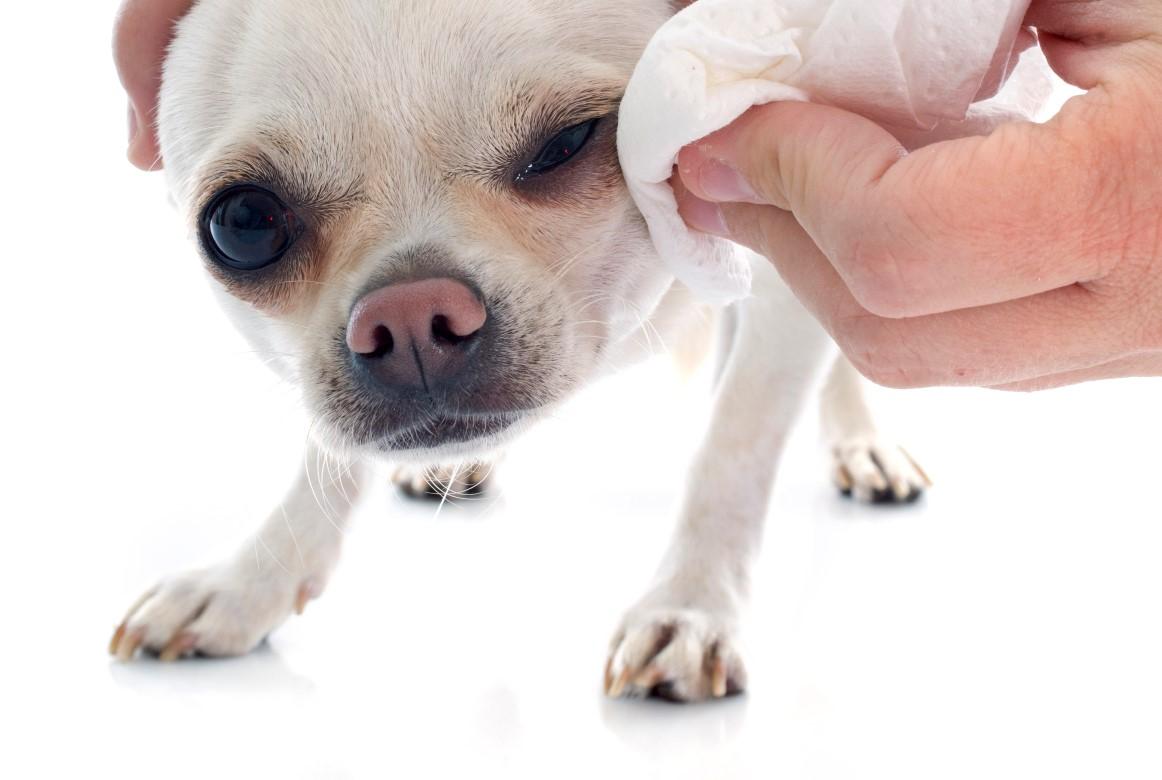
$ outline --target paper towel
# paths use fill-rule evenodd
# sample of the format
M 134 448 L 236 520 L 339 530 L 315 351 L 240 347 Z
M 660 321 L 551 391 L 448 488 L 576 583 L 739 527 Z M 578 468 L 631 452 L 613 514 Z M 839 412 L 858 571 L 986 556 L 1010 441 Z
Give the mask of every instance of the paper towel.
M 618 144 L 623 171 L 631 193 L 648 224 L 656 248 L 673 273 L 706 301 L 724 303 L 747 295 L 750 284 L 749 266 L 730 243 L 688 230 L 679 215 L 669 182 L 679 149 L 731 123 L 752 106 L 786 100 L 821 102 L 854 111 L 892 128 L 912 149 L 937 140 L 985 132 L 1008 118 L 1028 117 L 1050 93 L 1043 66 L 1021 67 L 995 101 L 973 105 L 978 96 L 996 91 L 1009 75 L 1008 66 L 1029 0 L 699 0 L 667 21 L 649 43 L 628 86 L 620 111 Z

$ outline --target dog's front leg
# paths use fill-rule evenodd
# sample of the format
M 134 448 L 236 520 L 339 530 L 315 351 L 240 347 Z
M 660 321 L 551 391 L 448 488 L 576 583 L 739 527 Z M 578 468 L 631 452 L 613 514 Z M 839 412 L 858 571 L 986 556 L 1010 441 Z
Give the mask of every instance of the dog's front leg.
M 818 378 L 830 348 L 824 332 L 787 290 L 765 261 L 756 264 L 755 295 L 739 307 L 733 345 L 721 377 L 711 429 L 692 470 L 683 512 L 676 532 L 652 587 L 624 618 L 612 644 L 606 675 L 606 692 L 612 696 L 651 694 L 683 702 L 723 696 L 746 687 L 746 673 L 735 642 L 740 612 L 748 593 L 751 564 L 757 554 L 776 466 L 793 425 Z
M 159 653 L 165 661 L 196 653 L 216 657 L 241 655 L 250 651 L 293 612 L 301 612 L 310 600 L 320 595 L 339 556 L 346 521 L 359 488 L 361 464 L 337 464 L 311 445 L 304 457 L 304 467 L 283 503 L 275 509 L 254 537 L 233 556 L 220 564 L 167 579 L 146 593 L 130 611 L 113 636 L 109 651 L 120 660 L 131 660 L 139 649 Z

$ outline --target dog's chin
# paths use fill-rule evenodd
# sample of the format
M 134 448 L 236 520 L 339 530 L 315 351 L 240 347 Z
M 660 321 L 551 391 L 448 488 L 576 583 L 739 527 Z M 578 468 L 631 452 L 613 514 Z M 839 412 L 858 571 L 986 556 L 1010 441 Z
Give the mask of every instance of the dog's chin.
M 348 442 L 347 449 L 396 462 L 413 462 L 424 465 L 476 458 L 484 458 L 508 444 L 530 425 L 537 415 L 528 411 L 488 414 L 466 415 L 441 415 L 405 428 L 393 430 L 366 442 Z
M 452 416 L 436 416 L 399 431 L 392 432 L 375 442 L 381 451 L 389 453 L 469 451 L 505 437 L 506 433 L 521 421 L 523 413 L 503 413 L 499 414 Z

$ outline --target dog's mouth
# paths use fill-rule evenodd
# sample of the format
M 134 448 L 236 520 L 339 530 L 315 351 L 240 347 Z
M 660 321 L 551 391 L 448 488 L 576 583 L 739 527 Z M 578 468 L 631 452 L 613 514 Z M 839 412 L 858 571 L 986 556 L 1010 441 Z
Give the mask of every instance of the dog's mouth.
M 381 437 L 375 442 L 382 451 L 403 452 L 421 450 L 432 450 L 453 446 L 462 447 L 493 440 L 513 427 L 525 417 L 524 412 L 506 412 L 489 414 L 436 415 Z
M 408 460 L 438 460 L 442 458 L 481 456 L 512 439 L 556 404 L 557 397 L 545 391 L 535 398 L 510 387 L 493 385 L 492 392 L 461 393 L 455 396 L 415 397 L 404 399 L 385 399 L 362 388 L 338 383 L 326 393 L 318 406 L 317 433 L 335 446 L 388 457 L 402 457 Z

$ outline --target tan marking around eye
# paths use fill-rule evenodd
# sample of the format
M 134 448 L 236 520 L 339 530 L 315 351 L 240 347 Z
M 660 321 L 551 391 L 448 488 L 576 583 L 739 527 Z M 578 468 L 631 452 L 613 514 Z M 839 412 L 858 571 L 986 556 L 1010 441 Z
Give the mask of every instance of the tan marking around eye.
M 229 293 L 271 316 L 293 318 L 309 317 L 326 300 L 347 298 L 346 278 L 352 267 L 370 256 L 384 233 L 384 226 L 366 217 L 360 209 L 337 216 L 324 224 L 310 226 L 296 247 L 276 266 L 251 274 L 238 274 L 209 262 L 210 271 Z

